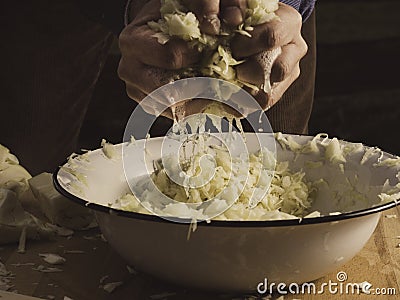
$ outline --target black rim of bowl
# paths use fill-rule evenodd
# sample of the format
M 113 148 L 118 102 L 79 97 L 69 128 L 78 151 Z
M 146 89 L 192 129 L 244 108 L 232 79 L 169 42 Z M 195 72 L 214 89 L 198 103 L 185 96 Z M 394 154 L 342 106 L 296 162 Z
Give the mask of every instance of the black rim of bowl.
M 360 217 L 380 212 L 395 207 L 398 203 L 398 199 L 383 204 L 361 210 L 334 215 L 329 215 L 318 217 L 302 218 L 278 220 L 250 221 L 218 220 L 212 220 L 209 222 L 199 221 L 197 225 L 204 226 L 229 227 L 273 227 L 315 224 L 330 222 L 334 222 L 348 219 Z M 57 177 L 61 167 L 58 167 L 53 174 L 53 183 L 56 189 L 60 194 L 76 203 L 94 210 L 102 212 L 129 218 L 156 222 L 165 223 L 172 223 L 172 222 L 156 215 L 145 214 L 122 210 L 105 206 L 87 201 L 67 191 L 60 183 Z M 192 220 L 176 218 L 175 224 L 186 225 Z

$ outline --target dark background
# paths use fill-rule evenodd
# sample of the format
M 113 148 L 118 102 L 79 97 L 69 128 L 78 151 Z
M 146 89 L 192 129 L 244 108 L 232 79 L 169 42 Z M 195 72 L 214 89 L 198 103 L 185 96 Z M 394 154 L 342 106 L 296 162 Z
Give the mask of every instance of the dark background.
M 342 139 L 359 142 L 372 146 L 376 146 L 400 156 L 400 140 L 398 132 L 400 128 L 400 88 L 398 83 L 400 67 L 400 1 L 396 0 L 373 1 L 367 0 L 319 0 L 317 4 L 317 72 L 314 108 L 310 123 L 310 134 L 324 132 Z M 114 143 L 121 142 L 124 127 L 135 105 L 126 95 L 124 83 L 118 79 L 117 72 L 119 57 L 117 46 L 114 45 L 98 83 L 81 132 L 81 148 L 93 149 L 99 147 L 102 137 Z

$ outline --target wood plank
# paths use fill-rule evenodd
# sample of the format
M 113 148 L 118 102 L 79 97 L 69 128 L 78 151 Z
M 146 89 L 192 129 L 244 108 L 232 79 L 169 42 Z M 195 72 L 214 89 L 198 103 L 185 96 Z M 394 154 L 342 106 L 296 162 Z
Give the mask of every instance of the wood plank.
M 373 235 L 366 245 L 359 254 L 339 270 L 320 279 L 314 282 L 317 286 L 330 281 L 339 283 L 336 277 L 339 271 L 345 272 L 348 279 L 343 283 L 358 283 L 366 281 L 372 284 L 371 293 L 377 297 L 375 290 L 376 288 L 388 290 L 389 287 L 391 292 L 395 292 L 397 296 L 400 292 L 400 270 L 399 266 L 400 258 L 400 250 L 397 246 L 400 242 L 398 238 L 400 235 L 400 227 L 399 225 L 400 219 L 396 218 L 386 218 L 385 215 L 389 215 L 398 214 L 394 208 L 383 213 L 383 215 Z M 321 299 L 322 294 L 324 300 L 348 299 L 371 299 L 371 295 L 363 294 L 330 294 L 326 289 L 325 293 L 318 295 L 295 295 L 304 300 L 308 300 Z M 382 299 L 386 299 L 390 295 L 381 295 Z
M 119 299 L 138 299 L 143 300 L 150 299 L 156 295 L 161 295 L 167 292 L 172 294 L 165 299 L 172 300 L 215 300 L 246 299 L 244 295 L 221 295 L 221 293 L 207 293 L 189 290 L 182 287 L 177 287 L 143 274 L 129 274 L 126 268 L 126 263 L 105 243 L 96 237 L 97 232 L 93 230 L 89 232 L 77 233 L 72 239 L 58 238 L 57 242 L 50 242 L 28 243 L 28 250 L 26 254 L 19 254 L 14 251 L 4 262 L 9 270 L 17 275 L 12 282 L 17 290 L 30 295 L 45 298 L 49 295 L 54 295 L 58 299 L 62 299 L 67 296 L 73 299 L 86 300 Z M 387 218 L 383 216 L 380 221 L 374 234 L 360 253 L 348 263 L 338 270 L 314 282 L 317 287 L 329 281 L 338 282 L 336 276 L 338 271 L 346 272 L 348 278 L 345 283 L 352 282 L 356 283 L 367 281 L 371 283 L 374 288 L 395 288 L 396 294 L 400 293 L 400 250 L 397 246 L 400 242 L 400 227 L 398 218 Z M 32 266 L 14 266 L 19 262 L 34 262 L 35 266 L 44 263 L 37 253 L 50 252 L 61 254 L 67 258 L 67 262 L 60 267 L 64 272 L 44 274 L 32 270 Z M 371 295 L 348 295 L 330 294 L 327 289 L 323 294 L 316 295 L 312 294 L 288 295 L 284 299 L 327 299 L 371 299 Z M 105 282 L 118 281 L 124 281 L 123 285 L 110 294 L 100 288 L 100 280 L 105 275 L 109 276 Z M 84 254 L 63 254 L 63 250 L 74 250 L 85 250 Z M 396 214 L 396 210 L 388 210 L 383 215 Z M 0 253 L 1 258 L 7 252 L 4 248 Z M 83 238 L 83 236 L 95 237 L 94 239 Z M 14 245 L 9 245 L 10 248 L 15 249 Z M 386 300 L 387 295 L 380 298 Z M 33 285 L 34 281 L 39 284 Z
M 40 298 L 28 296 L 2 291 L 0 291 L 0 299 L 9 300 L 42 300 L 42 298 Z

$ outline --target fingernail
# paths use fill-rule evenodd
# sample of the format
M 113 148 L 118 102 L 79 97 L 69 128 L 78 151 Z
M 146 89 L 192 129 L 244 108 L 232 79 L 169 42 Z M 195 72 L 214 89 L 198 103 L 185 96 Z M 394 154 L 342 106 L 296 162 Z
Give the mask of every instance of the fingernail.
M 203 33 L 205 33 L 213 35 L 219 34 L 220 28 L 220 21 L 217 15 L 216 14 L 212 14 L 210 15 L 204 16 L 204 18 L 201 24 L 200 28 Z
M 222 18 L 225 23 L 230 26 L 237 26 L 243 23 L 243 16 L 241 10 L 236 6 L 231 6 L 224 8 L 224 10 L 222 12 Z

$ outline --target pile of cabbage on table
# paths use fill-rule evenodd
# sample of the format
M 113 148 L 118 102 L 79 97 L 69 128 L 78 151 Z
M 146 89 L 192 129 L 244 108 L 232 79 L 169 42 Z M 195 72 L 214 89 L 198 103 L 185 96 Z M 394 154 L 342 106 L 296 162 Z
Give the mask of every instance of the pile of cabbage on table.
M 55 189 L 52 182 L 52 174 L 48 173 L 43 173 L 33 177 L 30 174 L 24 167 L 20 165 L 16 156 L 10 153 L 9 149 L 0 144 L 0 245 L 19 241 L 19 252 L 25 252 L 25 239 L 46 239 L 56 235 L 73 235 L 73 230 L 80 229 L 78 230 L 86 229 L 96 226 L 93 215 L 89 209 L 75 204 L 58 193 Z

